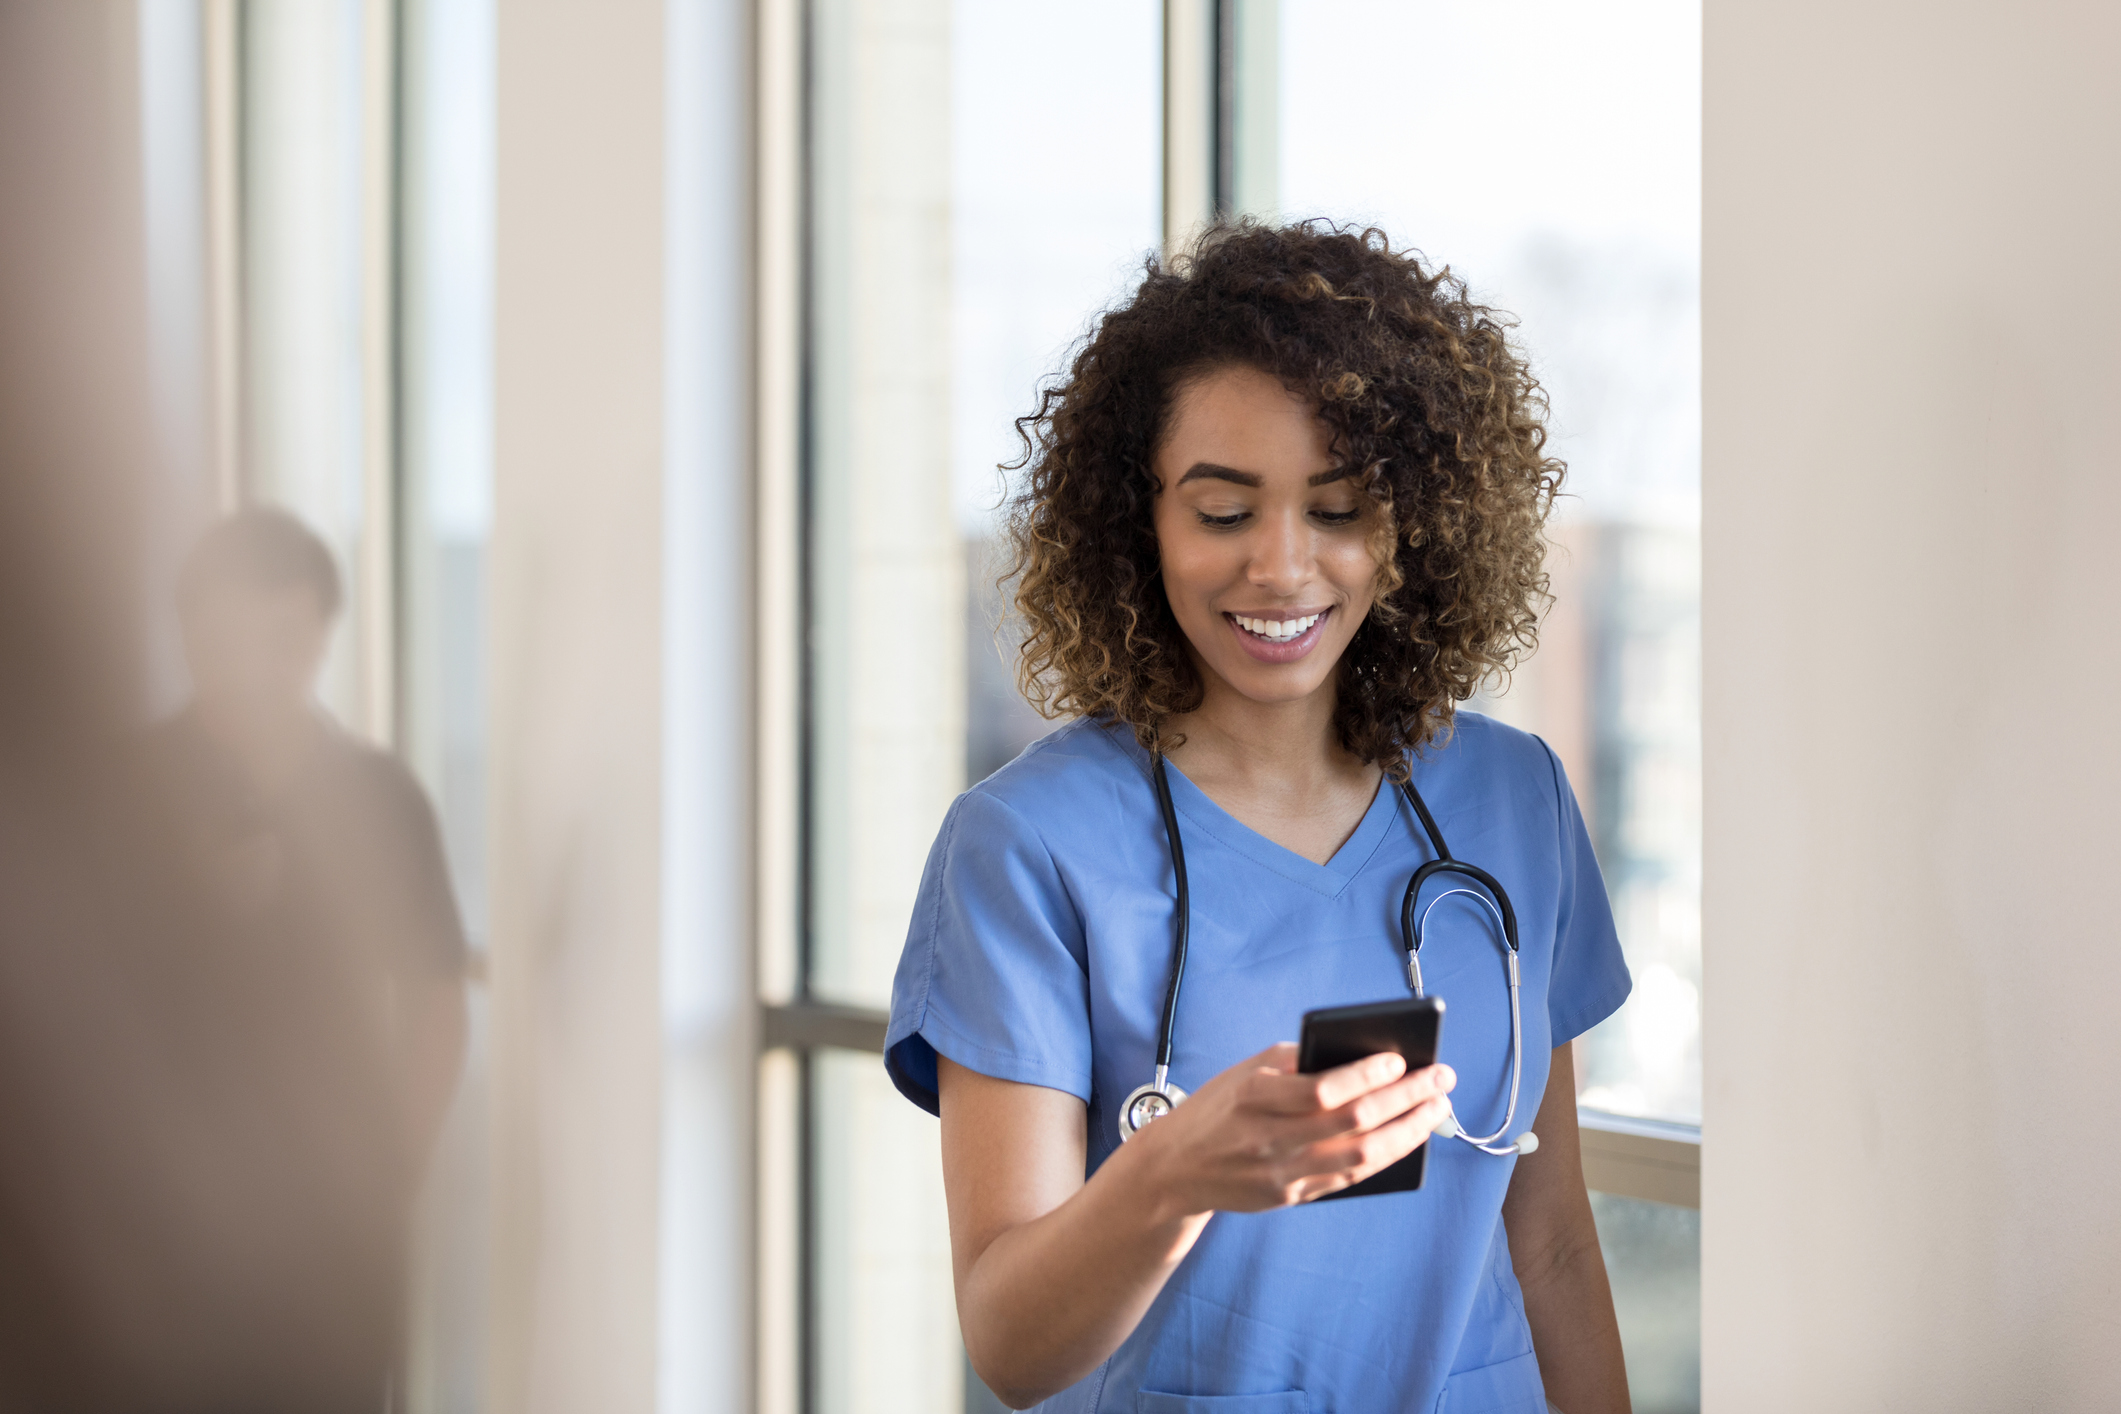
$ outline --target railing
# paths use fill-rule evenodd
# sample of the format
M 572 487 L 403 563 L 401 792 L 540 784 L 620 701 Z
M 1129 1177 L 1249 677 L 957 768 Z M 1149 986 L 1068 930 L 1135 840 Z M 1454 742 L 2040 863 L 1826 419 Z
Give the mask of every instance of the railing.
M 1587 1185 L 1593 1191 L 1698 1209 L 1700 1205 L 1700 1166 L 1701 1132 L 1698 1126 L 1616 1115 L 1580 1107 L 1578 1114 L 1583 1166 Z

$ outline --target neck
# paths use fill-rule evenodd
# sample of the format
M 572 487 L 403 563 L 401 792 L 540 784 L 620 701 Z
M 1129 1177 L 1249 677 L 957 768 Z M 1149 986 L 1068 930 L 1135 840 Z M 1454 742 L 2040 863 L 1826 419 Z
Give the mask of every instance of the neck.
M 1200 785 L 1213 781 L 1273 788 L 1302 795 L 1319 789 L 1330 789 L 1357 776 L 1367 777 L 1372 770 L 1339 743 L 1333 723 L 1338 694 L 1331 679 L 1305 698 L 1279 703 L 1263 703 L 1244 697 L 1210 676 L 1200 708 L 1171 720 L 1170 733 L 1184 736 L 1184 743 L 1170 753 L 1170 759 Z

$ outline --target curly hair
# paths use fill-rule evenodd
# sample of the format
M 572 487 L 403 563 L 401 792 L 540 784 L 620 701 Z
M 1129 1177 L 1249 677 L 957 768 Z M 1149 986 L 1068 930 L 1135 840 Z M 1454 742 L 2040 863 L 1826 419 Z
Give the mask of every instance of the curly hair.
M 1341 661 L 1335 727 L 1346 750 L 1400 777 L 1409 753 L 1448 734 L 1455 706 L 1534 649 L 1546 592 L 1544 524 L 1566 469 L 1544 453 L 1546 397 L 1509 340 L 1510 317 L 1471 301 L 1462 282 L 1393 246 L 1381 231 L 1314 222 L 1277 227 L 1246 221 L 1210 229 L 1191 253 L 1165 265 L 1152 258 L 1132 298 L 1102 315 L 1061 378 L 1017 424 L 1026 451 L 1011 467 L 1027 473 L 1009 505 L 1010 582 L 1023 629 L 1017 672 L 1022 692 L 1044 716 L 1085 715 L 1126 723 L 1152 753 L 1177 744 L 1165 724 L 1200 705 L 1203 687 L 1161 583 L 1152 507 L 1161 490 L 1152 465 L 1179 390 L 1224 367 L 1259 369 L 1312 403 L 1376 512 L 1371 547 L 1378 561 L 1375 604 Z

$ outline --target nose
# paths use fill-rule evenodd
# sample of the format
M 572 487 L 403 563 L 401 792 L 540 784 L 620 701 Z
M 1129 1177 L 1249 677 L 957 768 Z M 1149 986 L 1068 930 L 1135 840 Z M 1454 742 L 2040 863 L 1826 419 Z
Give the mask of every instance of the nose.
M 1261 517 L 1248 570 L 1248 581 L 1261 591 L 1284 597 L 1293 596 L 1302 589 L 1312 576 L 1314 558 L 1311 534 L 1300 510 L 1295 513 Z

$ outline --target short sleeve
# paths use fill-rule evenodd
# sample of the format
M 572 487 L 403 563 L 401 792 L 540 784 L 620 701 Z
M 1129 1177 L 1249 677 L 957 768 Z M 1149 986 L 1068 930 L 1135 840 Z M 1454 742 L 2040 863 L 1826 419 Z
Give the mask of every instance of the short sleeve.
M 1542 741 L 1551 767 L 1559 812 L 1560 892 L 1548 1003 L 1551 1042 L 1556 1047 L 1579 1036 L 1615 1012 L 1630 994 L 1632 982 L 1618 938 L 1610 903 L 1580 809 L 1564 770 L 1551 748 Z
M 991 793 L 975 790 L 959 798 L 948 814 L 925 868 L 894 986 L 884 1059 L 895 1085 L 914 1103 L 936 1114 L 938 1053 L 983 1075 L 1060 1090 L 1089 1101 L 1092 1065 L 1086 949 L 1081 917 L 1045 844 L 1030 822 Z

